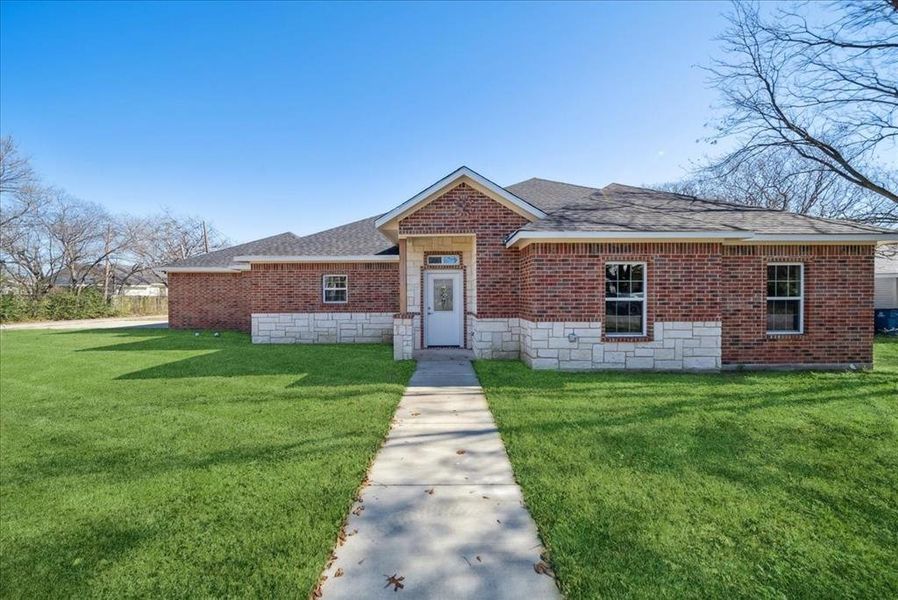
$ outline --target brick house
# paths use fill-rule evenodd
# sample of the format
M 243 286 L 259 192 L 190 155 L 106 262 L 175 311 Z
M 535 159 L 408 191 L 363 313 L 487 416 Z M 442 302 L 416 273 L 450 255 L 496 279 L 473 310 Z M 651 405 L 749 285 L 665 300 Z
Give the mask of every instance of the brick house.
M 392 342 L 396 359 L 410 359 L 416 350 L 429 347 L 469 348 L 479 358 L 519 358 L 534 368 L 708 370 L 744 367 L 863 367 L 872 365 L 874 254 L 877 243 L 898 239 L 897 232 L 851 223 L 741 206 L 616 184 L 596 189 L 533 178 L 504 188 L 463 166 L 387 213 L 303 237 L 285 233 L 168 265 L 170 325 L 174 328 L 217 328 L 250 331 L 254 343 Z

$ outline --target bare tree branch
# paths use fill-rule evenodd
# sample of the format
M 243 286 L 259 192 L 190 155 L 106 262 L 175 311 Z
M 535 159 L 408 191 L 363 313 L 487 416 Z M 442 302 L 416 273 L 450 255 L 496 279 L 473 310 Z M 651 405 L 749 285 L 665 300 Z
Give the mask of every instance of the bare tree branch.
M 720 38 L 724 55 L 707 68 L 711 83 L 720 91 L 725 111 L 709 141 L 735 140 L 736 148 L 713 161 L 710 166 L 716 177 L 735 172 L 767 154 L 788 150 L 807 165 L 813 165 L 873 193 L 898 204 L 898 121 L 898 7 L 888 0 L 833 3 L 811 21 L 807 15 L 817 10 L 819 5 L 799 4 L 793 9 L 779 9 L 765 19 L 758 4 L 735 2 L 729 18 L 729 27 Z

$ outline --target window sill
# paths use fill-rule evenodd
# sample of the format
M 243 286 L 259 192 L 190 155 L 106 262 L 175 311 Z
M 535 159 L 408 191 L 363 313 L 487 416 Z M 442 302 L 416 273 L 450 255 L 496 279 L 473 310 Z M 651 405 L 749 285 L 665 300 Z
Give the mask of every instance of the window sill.
M 803 335 L 805 333 L 802 331 L 767 331 L 766 336 L 770 337 L 793 336 Z
M 649 342 L 654 341 L 652 336 L 648 334 L 610 335 L 607 334 L 602 336 L 602 343 L 630 343 Z

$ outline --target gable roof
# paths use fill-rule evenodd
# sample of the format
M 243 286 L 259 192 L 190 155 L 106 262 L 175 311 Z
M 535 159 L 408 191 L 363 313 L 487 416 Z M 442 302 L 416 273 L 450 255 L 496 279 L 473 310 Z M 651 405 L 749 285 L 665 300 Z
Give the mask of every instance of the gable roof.
M 506 188 L 501 187 L 466 166 L 462 166 L 382 216 L 375 221 L 375 226 L 381 228 L 424 206 L 444 191 L 463 181 L 471 182 L 497 199 L 504 202 L 511 209 L 532 220 L 543 218 L 547 216 L 542 210 L 521 198 Z

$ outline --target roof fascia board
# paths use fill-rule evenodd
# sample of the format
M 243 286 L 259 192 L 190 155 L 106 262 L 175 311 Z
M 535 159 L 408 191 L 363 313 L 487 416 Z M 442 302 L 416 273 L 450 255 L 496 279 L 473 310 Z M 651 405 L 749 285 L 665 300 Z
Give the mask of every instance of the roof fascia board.
M 187 266 L 181 267 L 164 267 L 158 269 L 161 271 L 167 273 L 238 273 L 249 269 L 241 265 L 235 265 L 232 267 L 202 267 L 198 266 L 194 267 Z
M 510 247 L 520 243 L 527 244 L 542 241 L 577 242 L 584 241 L 608 241 L 649 239 L 654 240 L 675 240 L 744 239 L 749 236 L 742 232 L 656 232 L 634 231 L 621 232 L 609 231 L 594 232 L 586 231 L 518 231 L 507 240 L 506 247 Z
M 404 216 L 430 201 L 440 192 L 454 185 L 465 177 L 493 195 L 506 201 L 509 205 L 533 220 L 541 219 L 547 217 L 546 213 L 467 167 L 461 167 L 379 218 L 375 222 L 375 227 L 380 228 L 395 220 Z
M 476 233 L 428 233 L 426 234 L 398 234 L 398 239 L 430 238 L 441 237 L 476 237 Z
M 893 233 L 869 233 L 847 234 L 755 234 L 751 236 L 750 241 L 757 242 L 817 242 L 821 243 L 846 242 L 891 242 L 898 241 L 898 232 Z
M 614 232 L 556 231 L 518 231 L 507 240 L 506 247 L 529 244 L 540 241 L 574 242 L 582 241 L 655 240 L 721 240 L 725 243 L 741 244 L 750 243 L 841 243 L 861 242 L 867 243 L 898 241 L 898 233 L 819 234 L 756 234 L 749 232 L 650 232 L 646 231 Z
M 399 255 L 355 255 L 335 256 L 331 255 L 327 256 L 301 255 L 290 256 L 286 255 L 282 256 L 276 255 L 248 255 L 246 256 L 236 256 L 233 260 L 237 262 L 256 263 L 337 263 L 360 262 L 399 262 Z

